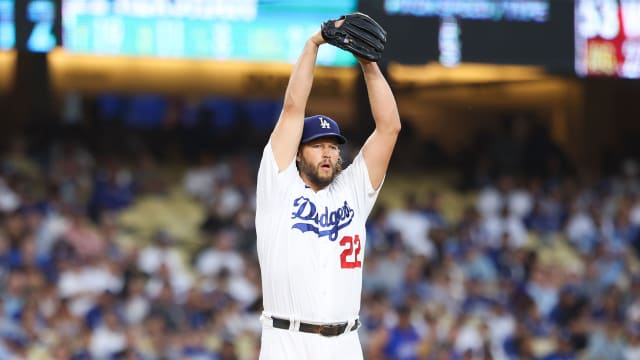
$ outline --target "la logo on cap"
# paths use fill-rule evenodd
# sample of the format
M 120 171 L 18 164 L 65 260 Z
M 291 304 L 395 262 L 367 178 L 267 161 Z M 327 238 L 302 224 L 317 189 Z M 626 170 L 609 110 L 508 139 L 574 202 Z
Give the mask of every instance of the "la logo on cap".
M 326 121 L 323 117 L 319 117 L 320 124 L 321 128 L 325 129 L 329 129 L 330 127 L 330 123 Z

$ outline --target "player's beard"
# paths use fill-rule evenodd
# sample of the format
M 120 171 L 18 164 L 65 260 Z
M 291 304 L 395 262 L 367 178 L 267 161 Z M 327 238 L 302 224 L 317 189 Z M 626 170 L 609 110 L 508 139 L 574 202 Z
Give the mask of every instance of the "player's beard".
M 342 170 L 343 159 L 339 157 L 335 164 L 332 165 L 331 173 L 328 175 L 321 175 L 320 169 L 321 171 L 322 162 L 315 165 L 309 162 L 302 156 L 298 163 L 298 169 L 305 177 L 307 179 L 319 188 L 323 188 L 329 185 Z

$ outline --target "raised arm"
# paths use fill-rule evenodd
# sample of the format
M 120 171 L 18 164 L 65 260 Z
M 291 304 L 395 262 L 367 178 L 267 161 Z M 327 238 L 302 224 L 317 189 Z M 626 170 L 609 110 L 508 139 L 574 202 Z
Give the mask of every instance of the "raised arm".
M 383 181 L 401 127 L 400 119 L 395 99 L 390 87 L 379 68 L 377 63 L 359 59 L 363 71 L 372 113 L 375 124 L 375 129 L 363 146 L 362 151 L 365 162 L 367 166 L 371 183 L 374 189 L 378 189 Z
M 324 41 L 319 31 L 308 39 L 302 52 L 293 69 L 285 92 L 282 112 L 271 135 L 271 144 L 273 151 L 279 170 L 282 171 L 289 165 L 296 155 L 301 138 L 304 124 L 304 117 L 307 101 L 311 90 L 318 49 Z

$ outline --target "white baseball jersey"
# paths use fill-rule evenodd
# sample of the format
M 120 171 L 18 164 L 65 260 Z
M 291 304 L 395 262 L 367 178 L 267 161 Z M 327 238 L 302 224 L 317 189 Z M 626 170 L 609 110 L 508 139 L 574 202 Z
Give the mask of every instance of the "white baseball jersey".
M 316 193 L 303 182 L 296 168 L 295 159 L 280 173 L 269 141 L 265 147 L 258 172 L 256 214 L 257 247 L 262 276 L 264 309 L 266 313 L 287 319 L 292 317 L 304 321 L 323 323 L 343 322 L 357 317 L 360 309 L 363 259 L 366 240 L 365 222 L 380 192 L 373 189 L 362 154 L 358 154 L 352 163 L 338 175 L 330 185 Z

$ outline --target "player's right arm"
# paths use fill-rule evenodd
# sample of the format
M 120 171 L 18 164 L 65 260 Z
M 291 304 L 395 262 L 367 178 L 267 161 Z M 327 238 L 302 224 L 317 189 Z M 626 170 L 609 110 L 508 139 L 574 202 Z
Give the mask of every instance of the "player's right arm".
M 325 42 L 319 30 L 309 38 L 291 73 L 284 97 L 282 112 L 271 135 L 271 145 L 273 152 L 279 171 L 283 171 L 286 167 L 290 165 L 296 155 L 303 131 L 305 110 L 306 106 L 313 82 L 313 75 L 319 46 Z

